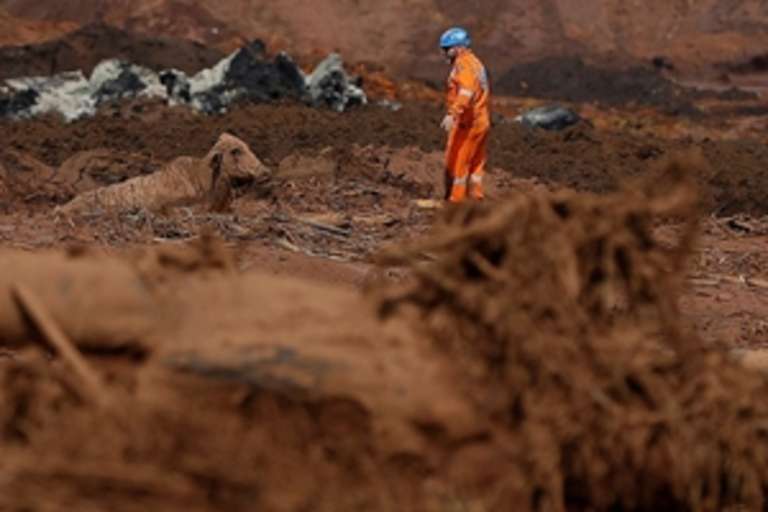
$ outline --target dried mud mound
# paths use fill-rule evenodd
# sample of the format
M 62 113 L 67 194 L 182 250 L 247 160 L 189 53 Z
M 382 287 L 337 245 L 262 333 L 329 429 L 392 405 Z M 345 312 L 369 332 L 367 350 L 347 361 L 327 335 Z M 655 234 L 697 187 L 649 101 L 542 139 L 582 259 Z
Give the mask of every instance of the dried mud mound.
M 391 263 L 413 262 L 416 282 L 381 302 L 384 314 L 408 304 L 417 308 L 425 332 L 461 368 L 467 396 L 505 429 L 505 451 L 496 456 L 513 467 L 487 496 L 498 496 L 491 509 L 542 510 L 718 510 L 741 504 L 749 510 L 761 510 L 766 486 L 768 449 L 762 425 L 768 413 L 764 380 L 725 363 L 721 354 L 706 351 L 692 335 L 681 330 L 676 306 L 680 281 L 695 232 L 695 195 L 689 172 L 703 165 L 690 158 L 670 162 L 658 180 L 611 197 L 601 198 L 562 193 L 547 197 L 521 197 L 502 204 L 478 205 L 451 213 L 443 229 L 429 241 L 385 260 Z M 690 220 L 676 247 L 663 246 L 650 237 L 652 219 L 669 215 Z M 420 261 L 425 253 L 436 261 L 427 265 Z
M 31 76 L 47 76 L 67 71 L 80 70 L 88 76 L 100 61 L 115 58 L 134 63 L 155 70 L 175 68 L 190 74 L 212 66 L 224 57 L 223 53 L 196 43 L 186 41 L 138 36 L 104 24 L 95 23 L 85 26 L 59 39 L 35 45 L 30 45 L 0 48 L 0 79 Z
M 98 370 L 110 399 L 97 406 L 83 392 L 83 383 L 57 358 L 52 362 L 25 350 L 0 359 L 0 472 L 0 507 L 58 511 L 63 504 L 79 510 L 374 510 L 442 511 L 447 510 L 723 510 L 730 506 L 759 511 L 768 480 L 767 381 L 706 348 L 679 327 L 676 309 L 680 278 L 695 235 L 696 197 L 689 173 L 703 164 L 690 157 L 668 163 L 653 179 L 607 196 L 564 193 L 525 195 L 446 211 L 442 225 L 425 241 L 382 255 L 384 263 L 410 264 L 414 280 L 374 289 L 371 302 L 351 290 L 300 280 L 234 273 L 228 255 L 202 239 L 195 257 L 174 246 L 124 262 L 81 254 L 1 254 L 7 272 L 0 295 L 7 298 L 9 284 L 25 281 Z M 22 342 L 40 337 L 10 299 L 0 303 L 0 339 Z M 652 223 L 668 215 L 689 220 L 677 245 L 662 245 L 652 237 Z M 125 307 L 133 315 L 115 317 L 134 330 L 109 329 L 109 315 L 66 315 L 88 308 L 88 301 L 71 302 L 82 285 L 92 290 L 87 299 L 104 312 Z M 142 359 L 126 360 L 120 341 L 143 346 Z
M 351 115 L 293 105 L 247 105 L 222 115 L 202 116 L 182 108 L 170 109 L 164 106 L 137 104 L 128 109 L 105 109 L 94 117 L 67 124 L 48 118 L 14 122 L 0 121 L 0 135 L 7 145 L 32 154 L 50 165 L 58 165 L 75 152 L 103 148 L 142 152 L 162 160 L 170 160 L 182 154 L 200 156 L 214 144 L 219 134 L 227 130 L 248 143 L 254 152 L 271 164 L 277 164 L 284 158 L 298 151 L 321 150 L 327 147 L 343 148 L 351 144 L 401 147 L 416 145 L 428 150 L 443 150 L 444 135 L 439 128 L 440 111 L 430 105 L 418 104 L 393 112 L 370 106 L 358 109 Z
M 150 157 L 141 154 L 101 149 L 79 152 L 66 159 L 58 169 L 49 166 L 24 152 L 7 149 L 0 151 L 0 207 L 7 212 L 18 211 L 22 205 L 45 208 L 72 199 L 76 194 L 118 183 L 134 177 L 154 173 L 161 165 Z

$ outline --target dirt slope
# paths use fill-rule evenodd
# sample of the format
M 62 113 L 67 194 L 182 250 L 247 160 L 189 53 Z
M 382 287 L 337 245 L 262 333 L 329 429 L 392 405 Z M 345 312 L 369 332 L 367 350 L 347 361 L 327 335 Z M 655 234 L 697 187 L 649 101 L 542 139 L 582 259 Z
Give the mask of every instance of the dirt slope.
M 694 72 L 717 62 L 743 59 L 754 54 L 768 42 L 768 6 L 757 0 L 691 0 L 630 2 L 615 0 L 588 0 L 581 2 L 566 0 L 517 0 L 506 2 L 498 0 L 480 0 L 470 3 L 460 0 L 384 0 L 374 4 L 345 0 L 287 0 L 279 2 L 254 2 L 246 0 L 43 0 L 36 2 L 21 0 L 0 0 L 0 6 L 16 16 L 53 21 L 63 20 L 82 24 L 100 20 L 125 28 L 156 35 L 190 38 L 229 50 L 245 38 L 262 37 L 297 54 L 339 49 L 352 60 L 376 60 L 396 70 L 436 78 L 440 57 L 435 51 L 435 37 L 448 25 L 460 22 L 473 30 L 478 48 L 496 69 L 504 68 L 515 62 L 557 53 L 614 54 L 620 63 L 630 58 L 646 59 L 659 54 L 667 55 L 678 67 Z
M 98 63 L 105 59 L 119 58 L 157 70 L 171 68 L 179 69 L 190 73 L 211 66 L 224 57 L 223 53 L 195 42 L 133 35 L 125 31 L 100 23 L 91 23 L 63 36 L 39 44 L 20 47 L 0 48 L 0 79 L 27 76 L 45 75 L 81 69 L 85 74 L 89 74 Z
M 49 39 L 54 38 L 76 29 L 78 24 L 72 21 L 51 21 L 27 19 L 22 19 L 11 15 L 4 9 L 0 7 L 0 46 L 13 45 L 21 45 L 37 43 Z

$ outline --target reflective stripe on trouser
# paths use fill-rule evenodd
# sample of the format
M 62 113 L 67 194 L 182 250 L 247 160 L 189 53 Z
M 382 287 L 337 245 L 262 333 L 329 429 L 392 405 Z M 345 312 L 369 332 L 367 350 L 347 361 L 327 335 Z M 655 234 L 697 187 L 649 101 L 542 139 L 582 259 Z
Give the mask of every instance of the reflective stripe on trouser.
M 483 180 L 483 172 L 480 173 L 473 173 L 470 177 L 470 185 L 469 190 L 470 196 L 474 199 L 484 199 Z
M 450 190 L 446 190 L 447 199 L 453 202 L 463 201 L 467 195 L 467 181 L 469 177 L 470 195 L 477 200 L 484 197 L 482 182 L 486 161 L 486 150 L 489 127 L 484 127 L 466 129 L 458 127 L 451 131 L 446 150 L 446 169 Z

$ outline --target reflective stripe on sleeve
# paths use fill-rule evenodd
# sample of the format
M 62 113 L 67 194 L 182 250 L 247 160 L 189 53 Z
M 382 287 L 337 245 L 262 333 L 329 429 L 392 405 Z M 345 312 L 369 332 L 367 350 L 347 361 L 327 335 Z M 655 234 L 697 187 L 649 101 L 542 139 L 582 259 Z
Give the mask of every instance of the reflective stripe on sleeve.
M 473 92 L 471 90 L 464 88 L 460 88 L 458 94 L 464 96 L 471 98 L 473 96 Z

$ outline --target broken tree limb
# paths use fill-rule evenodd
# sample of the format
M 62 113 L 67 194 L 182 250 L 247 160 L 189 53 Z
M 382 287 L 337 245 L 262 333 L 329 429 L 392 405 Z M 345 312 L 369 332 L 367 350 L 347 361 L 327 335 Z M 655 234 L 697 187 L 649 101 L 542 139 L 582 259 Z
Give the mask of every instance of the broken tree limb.
M 698 286 L 716 286 L 722 283 L 738 284 L 763 289 L 768 289 L 768 280 L 757 278 L 753 278 L 742 275 L 737 276 L 721 274 L 712 274 L 705 277 L 692 276 L 688 279 L 689 283 Z
M 0 267 L 6 271 L 0 273 L 0 348 L 15 348 L 27 344 L 32 335 L 30 323 L 24 317 L 13 292 L 13 287 L 19 282 L 34 291 L 64 333 L 80 348 L 95 348 L 113 350 L 150 351 L 153 342 L 149 338 L 163 318 L 169 314 L 152 291 L 148 282 L 139 278 L 132 262 L 99 254 L 87 257 L 61 252 L 30 253 L 18 250 L 5 250 L 0 255 Z
M 322 231 L 332 234 L 347 238 L 351 236 L 351 231 L 343 229 L 330 225 L 312 220 L 295 217 L 294 220 L 300 223 L 316 229 Z
M 107 407 L 110 403 L 109 397 L 105 391 L 103 382 L 67 337 L 39 299 L 30 289 L 20 284 L 15 284 L 11 289 L 19 304 L 26 314 L 35 324 L 44 338 L 50 345 L 73 369 L 82 385 L 78 391 L 85 400 L 101 407 Z

